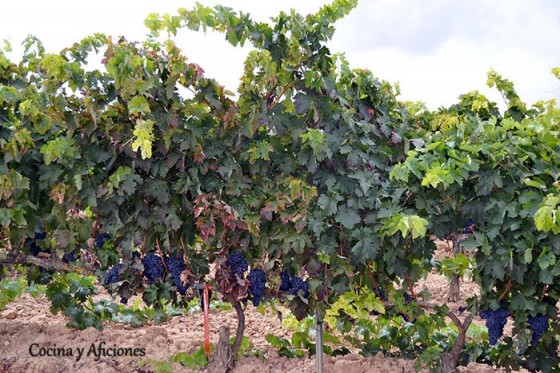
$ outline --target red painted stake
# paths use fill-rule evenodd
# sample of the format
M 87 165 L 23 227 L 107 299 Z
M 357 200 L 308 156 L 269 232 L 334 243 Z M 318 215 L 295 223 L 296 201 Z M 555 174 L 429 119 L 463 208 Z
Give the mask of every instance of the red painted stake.
M 209 292 L 210 286 L 206 284 L 203 291 L 203 302 L 204 310 L 203 308 L 204 316 L 204 336 L 205 340 L 204 343 L 205 353 L 208 358 L 211 352 L 210 349 L 210 338 L 209 311 L 208 313 L 209 307 Z

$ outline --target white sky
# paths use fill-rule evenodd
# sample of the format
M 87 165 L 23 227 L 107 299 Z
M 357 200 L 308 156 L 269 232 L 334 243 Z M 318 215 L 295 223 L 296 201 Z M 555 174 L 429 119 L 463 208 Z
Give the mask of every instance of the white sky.
M 353 67 L 368 68 L 381 79 L 401 83 L 401 99 L 425 101 L 430 109 L 456 102 L 459 95 L 477 89 L 501 104 L 501 99 L 495 91 L 486 88 L 486 72 L 492 67 L 516 84 L 517 91 L 526 102 L 531 103 L 543 99 L 555 98 L 560 101 L 560 83 L 549 71 L 560 64 L 560 0 L 360 0 L 358 7 L 336 26 L 337 32 L 329 46 L 332 52 L 344 52 Z M 194 0 L 101 0 L 91 1 L 49 0 L 11 0 L 3 3 L 0 19 L 0 39 L 10 39 L 16 55 L 19 44 L 31 33 L 43 41 L 48 52 L 57 52 L 95 31 L 118 36 L 123 35 L 129 40 L 142 40 L 147 31 L 143 25 L 144 18 L 151 12 L 174 12 L 178 7 L 192 8 Z M 236 48 L 229 45 L 221 35 L 180 31 L 178 43 L 190 61 L 200 64 L 209 76 L 215 78 L 229 89 L 235 92 L 243 69 L 243 61 L 250 47 Z M 315 11 L 328 0 L 284 0 L 279 2 L 250 0 L 198 0 L 205 5 L 222 4 L 251 14 L 255 19 L 263 21 L 283 10 L 295 9 L 303 14 Z

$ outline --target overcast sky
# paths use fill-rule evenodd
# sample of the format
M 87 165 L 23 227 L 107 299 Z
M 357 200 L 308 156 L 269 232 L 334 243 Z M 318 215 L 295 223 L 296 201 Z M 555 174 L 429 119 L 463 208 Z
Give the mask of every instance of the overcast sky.
M 549 72 L 553 67 L 560 66 L 560 0 L 360 0 L 358 7 L 346 18 L 336 25 L 337 32 L 329 47 L 332 52 L 344 52 L 353 67 L 368 68 L 378 77 L 401 85 L 401 99 L 423 101 L 432 109 L 454 103 L 460 94 L 477 89 L 496 101 L 502 101 L 498 94 L 486 88 L 486 73 L 491 67 L 514 82 L 522 99 L 530 103 L 542 99 L 557 98 L 560 102 L 560 82 Z M 0 40 L 9 38 L 15 50 L 27 34 L 34 34 L 42 40 L 49 52 L 55 52 L 94 32 L 101 32 L 111 35 L 124 35 L 129 40 L 142 40 L 147 32 L 142 22 L 149 12 L 173 12 L 180 7 L 191 8 L 195 2 L 191 0 L 101 0 L 91 1 L 49 0 L 12 0 L 3 2 L 0 24 Z M 244 59 L 250 47 L 233 48 L 219 35 L 181 31 L 178 41 L 186 56 L 203 67 L 208 75 L 217 79 L 235 92 L 242 72 Z M 269 2 L 253 0 L 199 0 L 204 5 L 222 4 L 250 13 L 256 20 L 265 21 L 282 10 L 293 8 L 303 14 L 315 11 L 328 0 L 288 0 Z

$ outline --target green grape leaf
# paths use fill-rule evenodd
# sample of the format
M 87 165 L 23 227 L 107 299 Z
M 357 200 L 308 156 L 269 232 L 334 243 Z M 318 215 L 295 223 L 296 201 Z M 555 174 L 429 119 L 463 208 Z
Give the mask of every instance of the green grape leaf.
M 134 96 L 128 103 L 128 109 L 130 114 L 147 114 L 151 112 L 149 105 L 145 97 L 141 96 Z
M 351 229 L 361 222 L 361 219 L 358 213 L 353 209 L 343 205 L 343 206 L 339 207 L 335 219 L 338 223 L 342 224 L 343 227 L 347 229 Z

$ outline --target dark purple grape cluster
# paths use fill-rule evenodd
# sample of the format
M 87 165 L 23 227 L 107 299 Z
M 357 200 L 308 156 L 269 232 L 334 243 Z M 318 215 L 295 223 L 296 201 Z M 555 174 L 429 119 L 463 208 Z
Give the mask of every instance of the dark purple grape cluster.
M 233 252 L 229 254 L 227 258 L 226 263 L 235 275 L 236 274 L 241 275 L 248 270 L 248 263 L 247 261 L 241 253 L 237 252 Z
M 287 291 L 291 295 L 297 295 L 299 290 L 302 290 L 304 297 L 308 297 L 310 295 L 309 290 L 309 284 L 305 281 L 298 277 L 290 274 L 287 270 L 281 271 L 281 284 L 279 290 L 282 291 Z
M 289 274 L 290 273 L 286 270 L 285 270 L 281 272 L 281 277 L 280 275 L 281 280 L 280 291 L 287 291 L 291 288 L 293 279 L 293 276 Z
M 186 294 L 187 286 L 181 281 L 181 273 L 186 269 L 186 265 L 184 259 L 180 255 L 176 257 L 168 257 L 166 260 L 167 267 L 171 275 L 173 282 L 176 287 L 178 292 L 182 295 Z
M 307 297 L 310 295 L 309 290 L 309 285 L 307 282 L 296 276 L 297 277 L 294 277 L 292 281 L 291 287 L 288 292 L 292 295 L 297 295 L 300 290 L 304 291 L 303 292 L 303 297 Z
M 107 233 L 106 232 L 104 233 L 98 234 L 96 237 L 95 243 L 96 247 L 100 248 L 104 246 L 105 240 L 110 240 L 111 238 L 111 236 Z
M 376 286 L 374 290 L 375 295 L 380 299 L 383 300 L 387 300 L 387 295 L 385 291 L 381 288 L 378 286 Z
M 410 315 L 402 312 L 397 312 L 396 314 L 400 316 L 407 322 L 415 323 L 417 319 L 416 318 L 416 317 Z M 405 291 L 402 292 L 402 297 L 404 301 L 404 304 L 407 305 L 415 301 L 415 298 L 411 295 Z
M 109 284 L 118 282 L 120 279 L 119 273 L 122 267 L 122 265 L 120 264 L 116 264 L 107 271 L 105 280 L 104 282 L 105 286 L 108 286 Z
M 542 337 L 544 333 L 548 330 L 549 326 L 549 320 L 548 316 L 541 314 L 537 314 L 537 315 L 528 319 L 528 323 L 532 332 L 531 346 L 536 346 Z
M 486 320 L 486 326 L 488 330 L 489 337 L 489 341 L 490 345 L 495 345 L 500 337 L 503 335 L 503 330 L 506 323 L 509 312 L 506 308 L 500 308 L 496 310 L 487 309 L 489 310 L 484 310 L 479 313 L 482 318 Z
M 75 253 L 76 251 L 74 250 L 66 253 L 66 250 L 63 256 L 63 260 L 64 260 L 70 263 L 76 261 Z
M 41 240 L 39 239 L 45 239 L 46 237 L 46 232 L 36 232 L 34 236 L 34 239 L 39 240 L 37 239 Z
M 557 301 L 555 299 L 548 295 L 547 295 L 543 297 L 542 302 L 549 305 L 554 306 L 556 305 Z
M 464 228 L 463 233 L 466 234 L 473 233 L 474 229 L 474 224 L 472 218 L 468 218 L 467 222 Z
M 46 238 L 46 233 L 44 232 L 36 232 L 34 236 L 34 238 L 31 242 L 30 247 L 30 251 L 33 256 L 38 256 L 39 253 L 43 251 L 43 250 L 39 245 L 38 246 L 36 241 L 38 240 L 42 240 Z M 50 254 L 50 249 L 48 249 L 44 251 Z
M 405 304 L 407 304 L 411 303 L 414 299 L 411 295 L 406 292 L 403 293 L 403 299 L 404 297 Z
M 252 297 L 253 304 L 255 307 L 259 305 L 261 301 L 265 289 L 266 281 L 266 276 L 264 272 L 260 269 L 253 269 L 246 278 L 251 282 L 249 289 L 251 293 Z
M 162 277 L 165 271 L 165 269 L 160 256 L 154 253 L 149 253 L 142 259 L 142 263 L 144 267 L 144 273 L 143 271 L 144 276 L 148 279 L 148 283 L 151 284 L 153 283 Z

